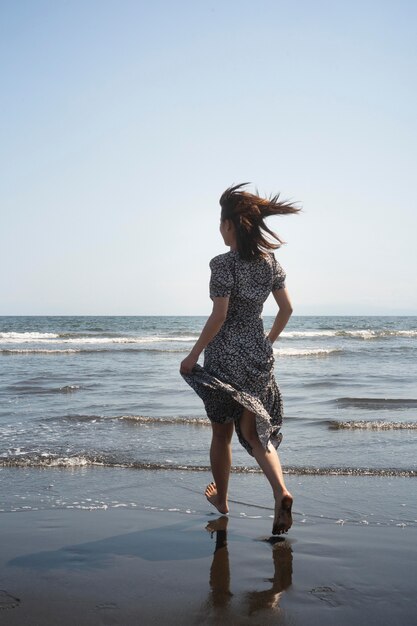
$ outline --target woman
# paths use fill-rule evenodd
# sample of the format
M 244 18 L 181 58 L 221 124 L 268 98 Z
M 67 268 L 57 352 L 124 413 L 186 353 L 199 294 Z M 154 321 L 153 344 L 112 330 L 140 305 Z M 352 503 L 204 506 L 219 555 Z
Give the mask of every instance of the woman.
M 283 241 L 266 226 L 264 219 L 272 215 L 296 213 L 300 210 L 291 203 L 279 201 L 279 195 L 266 199 L 243 191 L 244 184 L 228 188 L 220 198 L 221 212 L 220 231 L 226 246 L 230 246 L 230 251 L 211 259 L 210 297 L 213 301 L 213 310 L 191 352 L 181 363 L 180 371 L 186 381 L 202 399 L 212 424 L 212 438 L 210 458 L 214 481 L 207 486 L 205 494 L 210 503 L 222 514 L 228 513 L 228 484 L 231 465 L 231 441 L 234 423 L 241 444 L 255 458 L 272 487 L 275 503 L 275 511 L 272 534 L 280 534 L 288 531 L 292 524 L 291 510 L 293 499 L 285 484 L 280 462 L 276 449 L 281 442 L 282 399 L 274 377 L 273 344 L 286 325 L 292 312 L 292 306 L 284 284 L 285 274 L 272 253 Z M 265 335 L 261 315 L 263 304 L 272 291 L 279 309 L 271 330 Z M 204 368 L 197 364 L 198 358 L 204 349 Z

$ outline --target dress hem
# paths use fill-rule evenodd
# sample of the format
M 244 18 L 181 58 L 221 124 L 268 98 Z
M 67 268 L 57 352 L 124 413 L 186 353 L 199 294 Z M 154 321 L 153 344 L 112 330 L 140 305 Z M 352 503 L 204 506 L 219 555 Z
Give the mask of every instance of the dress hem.
M 194 368 L 192 374 L 182 374 L 184 379 L 202 399 L 206 405 L 204 391 L 221 391 L 227 393 L 234 401 L 255 414 L 256 420 L 256 430 L 260 441 L 264 449 L 268 450 L 269 442 L 276 448 L 278 448 L 283 438 L 282 434 L 279 432 L 282 424 L 282 417 L 279 422 L 274 424 L 273 419 L 258 398 L 245 391 L 238 390 L 229 383 L 227 383 L 208 373 L 204 368 L 197 364 Z M 235 428 L 241 445 L 253 456 L 252 448 L 243 437 L 240 430 L 239 422 L 239 418 L 234 417 Z M 211 421 L 216 423 L 214 419 Z

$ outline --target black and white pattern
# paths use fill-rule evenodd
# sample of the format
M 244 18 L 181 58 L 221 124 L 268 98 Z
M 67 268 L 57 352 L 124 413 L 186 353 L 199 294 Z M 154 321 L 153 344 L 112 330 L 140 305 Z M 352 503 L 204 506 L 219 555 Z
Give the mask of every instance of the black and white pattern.
M 261 316 L 264 303 L 270 293 L 285 286 L 285 273 L 272 253 L 251 261 L 242 260 L 236 251 L 231 251 L 211 259 L 210 298 L 230 296 L 227 317 L 219 332 L 207 346 L 204 353 L 204 368 L 197 364 L 190 375 L 182 375 L 186 381 L 203 400 L 207 414 L 212 422 L 223 423 L 233 421 L 241 444 L 252 454 L 251 446 L 242 438 L 239 426 L 239 419 L 244 407 L 255 413 L 257 433 L 265 449 L 270 441 L 277 448 L 282 438 L 280 431 L 283 414 L 282 398 L 274 376 L 274 359 L 272 346 L 265 334 Z

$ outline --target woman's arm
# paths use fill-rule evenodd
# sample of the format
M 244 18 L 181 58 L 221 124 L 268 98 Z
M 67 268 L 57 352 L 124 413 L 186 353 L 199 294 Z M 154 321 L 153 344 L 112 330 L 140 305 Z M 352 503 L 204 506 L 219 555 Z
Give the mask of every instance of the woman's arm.
M 180 374 L 190 374 L 201 353 L 208 344 L 217 334 L 220 330 L 226 318 L 229 302 L 229 296 L 225 297 L 213 297 L 213 309 L 197 341 L 188 356 L 181 362 L 180 369 Z
M 284 287 L 283 289 L 279 289 L 272 292 L 275 299 L 278 305 L 279 310 L 272 327 L 268 334 L 268 338 L 273 344 L 287 324 L 293 311 L 292 305 L 287 291 Z

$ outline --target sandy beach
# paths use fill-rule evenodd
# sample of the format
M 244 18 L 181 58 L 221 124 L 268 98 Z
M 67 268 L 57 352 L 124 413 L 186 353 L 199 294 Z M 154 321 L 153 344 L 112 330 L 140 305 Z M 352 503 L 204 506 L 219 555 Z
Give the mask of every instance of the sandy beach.
M 90 510 L 80 502 L 78 507 L 1 513 L 2 548 L 0 566 L 0 623 L 13 625 L 178 624 L 364 624 L 410 626 L 417 623 L 415 615 L 417 525 L 415 503 L 405 499 L 415 492 L 414 478 L 396 479 L 390 483 L 398 495 L 381 503 L 382 484 L 372 477 L 365 481 L 353 476 L 344 481 L 344 499 L 340 498 L 341 477 L 288 478 L 296 497 L 294 526 L 285 538 L 270 539 L 272 509 L 268 508 L 268 488 L 261 476 L 233 476 L 232 487 L 235 498 L 229 517 L 217 516 L 200 495 L 199 489 L 210 477 L 203 472 L 173 477 L 171 472 L 132 472 L 131 477 L 143 503 L 135 508 L 120 507 Z M 130 481 L 123 496 L 134 488 Z M 47 478 L 53 478 L 54 470 L 50 470 Z M 252 501 L 244 500 L 250 492 Z

